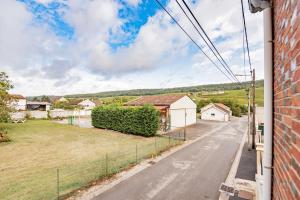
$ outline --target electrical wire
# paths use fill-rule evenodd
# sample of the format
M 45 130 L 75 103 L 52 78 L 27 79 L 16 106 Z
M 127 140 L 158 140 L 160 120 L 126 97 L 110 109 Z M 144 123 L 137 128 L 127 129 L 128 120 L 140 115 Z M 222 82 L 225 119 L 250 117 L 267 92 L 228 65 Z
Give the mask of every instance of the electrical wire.
M 216 52 L 223 62 L 224 64 L 222 64 L 228 73 L 232 75 L 230 76 L 233 76 L 237 82 L 239 82 L 238 78 L 235 75 L 230 68 L 226 62 L 220 54 L 216 47 L 215 46 L 206 32 L 199 22 L 190 8 L 185 1 L 186 0 L 182 0 L 182 1 L 187 9 L 188 9 L 189 13 L 191 14 L 193 18 L 196 22 L 200 28 L 201 30 L 204 34 L 209 42 Z M 212 51 L 213 51 L 210 46 L 210 44 L 209 46 L 205 40 L 206 43 Z M 224 66 L 225 63 L 226 67 Z M 221 60 L 220 62 L 222 63 Z
M 246 24 L 244 11 L 243 0 L 241 0 L 242 15 L 243 17 L 243 24 L 244 28 L 243 26 L 245 36 L 246 38 L 246 43 L 248 55 L 248 59 L 249 63 L 250 71 L 252 74 L 252 68 L 250 56 L 249 49 L 248 38 L 247 33 L 247 29 Z
M 230 72 L 223 63 L 220 59 L 216 54 L 215 52 L 208 43 L 203 36 L 199 30 L 191 19 L 183 8 L 178 1 L 179 0 L 176 0 L 176 2 L 182 11 L 193 26 L 197 32 L 204 41 L 209 48 L 213 53 L 214 55 L 218 60 L 226 71 L 228 72 L 230 76 L 238 82 L 239 82 L 239 81 L 235 75 L 231 73 Z
M 223 72 L 215 62 L 207 55 L 197 43 L 186 31 L 179 23 L 171 14 L 161 3 L 159 0 L 155 0 L 159 5 L 170 17 L 179 27 L 186 35 L 199 49 L 212 63 L 218 70 L 222 73 L 232 82 L 234 82 L 227 74 Z

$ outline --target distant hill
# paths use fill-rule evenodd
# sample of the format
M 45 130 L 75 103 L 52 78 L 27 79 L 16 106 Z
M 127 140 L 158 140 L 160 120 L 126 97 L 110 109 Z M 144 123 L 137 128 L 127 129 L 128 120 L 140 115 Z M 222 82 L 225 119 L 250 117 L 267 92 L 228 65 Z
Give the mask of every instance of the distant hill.
M 183 87 L 170 88 L 156 89 L 135 89 L 131 90 L 113 91 L 101 92 L 97 93 L 81 94 L 66 95 L 65 97 L 70 98 L 89 98 L 96 97 L 101 98 L 105 97 L 126 96 L 133 96 L 154 95 L 160 94 L 175 93 L 186 93 L 195 92 L 208 91 L 229 90 L 237 90 L 245 88 L 245 85 L 249 86 L 250 82 L 244 82 L 241 84 L 231 83 L 217 84 L 199 85 L 195 86 Z M 263 80 L 260 80 L 256 81 L 256 87 L 263 87 L 264 83 Z

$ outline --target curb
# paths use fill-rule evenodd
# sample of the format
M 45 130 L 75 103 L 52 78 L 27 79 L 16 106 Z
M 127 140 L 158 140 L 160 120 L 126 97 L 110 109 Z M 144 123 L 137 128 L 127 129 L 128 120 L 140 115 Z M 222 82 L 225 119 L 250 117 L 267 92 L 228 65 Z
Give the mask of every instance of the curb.
M 229 186 L 234 186 L 234 184 L 235 176 L 237 172 L 238 166 L 240 162 L 241 157 L 244 145 L 246 141 L 247 135 L 248 130 L 246 130 L 243 135 L 242 139 L 237 152 L 234 159 L 227 177 L 225 181 L 225 184 Z M 219 200 L 228 200 L 229 198 L 229 196 L 224 193 L 221 192 L 219 198 Z

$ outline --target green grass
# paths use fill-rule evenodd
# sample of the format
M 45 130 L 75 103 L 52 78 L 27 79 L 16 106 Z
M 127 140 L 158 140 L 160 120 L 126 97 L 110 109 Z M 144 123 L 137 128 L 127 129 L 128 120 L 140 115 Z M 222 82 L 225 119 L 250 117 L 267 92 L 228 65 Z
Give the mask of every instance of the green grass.
M 123 134 L 111 131 L 96 129 L 79 128 L 72 126 L 59 124 L 49 121 L 34 120 L 21 124 L 11 124 L 5 125 L 8 129 L 8 135 L 12 141 L 8 143 L 0 143 L 0 199 L 55 199 L 57 194 L 57 169 L 59 169 L 59 185 L 60 195 L 64 195 L 83 186 L 85 186 L 94 181 L 118 172 L 143 159 L 154 155 L 179 142 L 161 137 L 146 138 L 137 136 Z
M 204 99 L 202 100 L 209 99 L 227 99 L 235 101 L 240 104 L 247 104 L 247 100 L 246 91 L 243 89 L 239 90 L 225 90 L 225 92 L 224 94 L 212 95 L 198 95 L 201 93 L 195 93 L 196 95 L 190 97 L 196 100 L 199 100 Z M 256 88 L 256 101 L 258 105 L 259 106 L 263 106 L 263 95 L 264 97 L 263 87 L 258 87 L 260 88 Z

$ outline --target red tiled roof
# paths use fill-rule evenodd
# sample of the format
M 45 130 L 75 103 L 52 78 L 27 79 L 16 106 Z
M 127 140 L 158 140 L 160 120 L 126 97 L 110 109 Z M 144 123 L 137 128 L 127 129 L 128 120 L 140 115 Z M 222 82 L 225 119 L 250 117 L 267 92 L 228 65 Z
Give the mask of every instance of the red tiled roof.
M 127 102 L 125 105 L 130 106 L 139 106 L 147 104 L 150 104 L 156 106 L 169 106 L 173 103 L 185 96 L 186 95 L 161 95 L 157 96 L 145 96 L 139 97 L 139 98 L 132 101 Z
M 230 108 L 224 105 L 224 104 L 219 103 L 215 103 L 213 104 L 220 108 L 226 111 L 227 111 L 231 112 Z
M 219 103 L 211 103 L 205 106 L 206 107 L 201 108 L 201 112 L 202 112 L 210 108 L 212 107 L 210 106 L 215 106 L 215 107 L 220 109 L 228 113 L 231 113 L 231 109 L 223 104 Z
M 17 94 L 10 94 L 10 97 L 13 99 L 25 99 L 25 97 L 21 95 Z

